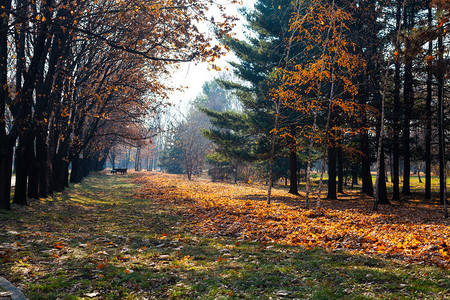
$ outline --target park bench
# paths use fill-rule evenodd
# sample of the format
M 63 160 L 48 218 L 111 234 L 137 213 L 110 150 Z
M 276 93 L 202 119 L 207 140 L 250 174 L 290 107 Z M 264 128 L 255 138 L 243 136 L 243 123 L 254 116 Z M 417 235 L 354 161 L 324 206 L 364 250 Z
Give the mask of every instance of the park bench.
M 112 172 L 110 173 L 115 174 L 119 173 L 122 174 L 126 174 L 127 172 L 127 168 L 116 168 L 110 171 Z

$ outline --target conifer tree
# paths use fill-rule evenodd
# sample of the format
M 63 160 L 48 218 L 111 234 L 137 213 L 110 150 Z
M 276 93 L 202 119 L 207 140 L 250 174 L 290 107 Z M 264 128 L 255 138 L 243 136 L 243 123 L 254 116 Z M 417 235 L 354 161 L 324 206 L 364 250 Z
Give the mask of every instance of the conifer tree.
M 297 115 L 291 109 L 281 108 L 277 109 L 270 92 L 278 83 L 273 77 L 273 71 L 284 63 L 283 58 L 289 49 L 294 57 L 297 50 L 294 46 L 289 48 L 289 23 L 293 7 L 292 1 L 286 0 L 277 1 L 273 0 L 260 0 L 255 5 L 254 10 L 245 13 L 251 33 L 247 41 L 228 38 L 225 42 L 238 58 L 238 62 L 231 63 L 235 73 L 240 79 L 242 83 L 223 82 L 224 86 L 235 91 L 239 98 L 243 108 L 242 112 L 224 112 L 220 113 L 204 110 L 211 119 L 211 123 L 217 127 L 206 132 L 206 136 L 218 145 L 218 151 L 237 159 L 256 161 L 257 160 L 270 160 L 271 139 L 274 138 L 274 156 L 278 155 L 284 149 L 289 149 L 290 157 L 290 193 L 298 194 L 297 183 L 297 145 L 295 140 L 296 128 L 294 120 Z M 280 127 L 285 130 L 285 135 L 292 137 L 286 140 L 278 135 Z

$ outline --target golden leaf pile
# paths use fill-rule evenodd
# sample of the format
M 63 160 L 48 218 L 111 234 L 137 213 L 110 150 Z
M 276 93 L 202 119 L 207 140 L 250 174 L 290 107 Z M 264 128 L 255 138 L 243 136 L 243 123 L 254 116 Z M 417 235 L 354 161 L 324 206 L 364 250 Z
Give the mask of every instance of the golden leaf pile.
M 136 196 L 159 201 L 161 205 L 170 205 L 181 207 L 184 213 L 192 223 L 192 229 L 196 234 L 227 235 L 244 240 L 277 243 L 302 246 L 308 248 L 319 247 L 331 250 L 338 249 L 347 250 L 353 253 L 375 254 L 408 261 L 430 263 L 448 268 L 450 264 L 449 246 L 450 242 L 450 221 L 442 218 L 441 206 L 413 203 L 406 203 L 395 206 L 383 206 L 378 213 L 370 213 L 371 199 L 358 197 L 345 200 L 323 201 L 323 209 L 302 209 L 303 198 L 288 195 L 286 191 L 274 189 L 274 203 L 268 206 L 265 202 L 266 189 L 251 185 L 241 184 L 214 183 L 204 180 L 186 181 L 183 176 L 155 173 L 135 178 L 143 185 Z

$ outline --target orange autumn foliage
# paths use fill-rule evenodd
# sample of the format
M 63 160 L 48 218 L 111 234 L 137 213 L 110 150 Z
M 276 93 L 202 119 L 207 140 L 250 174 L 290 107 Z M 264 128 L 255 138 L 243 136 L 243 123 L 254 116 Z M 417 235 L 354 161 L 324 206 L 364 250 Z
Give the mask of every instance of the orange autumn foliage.
M 244 240 L 302 246 L 308 248 L 319 247 L 331 250 L 340 249 L 362 254 L 372 254 L 396 258 L 410 262 L 421 262 L 435 264 L 446 268 L 450 267 L 450 258 L 448 254 L 450 245 L 450 221 L 442 219 L 439 206 L 412 203 L 404 204 L 397 207 L 383 206 L 378 213 L 370 213 L 370 199 L 355 198 L 344 201 L 323 201 L 323 209 L 302 209 L 303 198 L 290 195 L 279 189 L 274 190 L 274 202 L 271 206 L 264 203 L 266 188 L 245 184 L 214 183 L 201 179 L 186 181 L 183 176 L 158 173 L 151 173 L 135 178 L 142 186 L 135 196 L 151 199 L 162 205 L 171 205 L 182 208 L 183 212 L 192 223 L 190 228 L 194 233 L 203 234 L 231 236 Z

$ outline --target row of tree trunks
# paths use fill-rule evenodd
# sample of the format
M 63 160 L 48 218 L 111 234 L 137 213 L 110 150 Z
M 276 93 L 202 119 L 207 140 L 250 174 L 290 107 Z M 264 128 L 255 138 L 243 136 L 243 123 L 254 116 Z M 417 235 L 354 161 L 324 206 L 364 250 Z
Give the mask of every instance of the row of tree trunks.
M 219 53 L 205 52 L 204 36 L 189 22 L 194 15 L 206 13 L 206 5 L 190 6 L 191 1 L 185 0 L 183 5 L 168 8 L 166 3 L 157 4 L 161 9 L 153 9 L 152 4 L 132 1 L 126 5 L 119 3 L 84 1 L 73 3 L 67 0 L 53 1 L 3 0 L 0 8 L 0 208 L 10 209 L 11 180 L 12 164 L 15 160 L 16 180 L 14 202 L 24 206 L 29 198 L 46 197 L 54 192 L 61 191 L 69 184 L 69 163 L 74 162 L 70 180 L 77 183 L 91 170 L 101 169 L 103 151 L 111 146 L 109 138 L 114 135 L 119 136 L 124 140 L 148 140 L 149 136 L 142 121 L 160 106 L 166 91 L 159 75 L 167 74 L 171 62 L 180 62 L 217 57 Z M 147 35 L 155 26 L 172 27 L 154 39 L 149 39 Z M 147 15 L 128 7 L 152 6 Z M 173 44 L 176 39 L 180 45 L 166 53 L 164 44 Z M 189 42 L 178 32 L 181 26 L 190 35 Z M 159 18 L 162 10 L 167 17 Z M 130 26 L 123 30 L 124 21 Z

